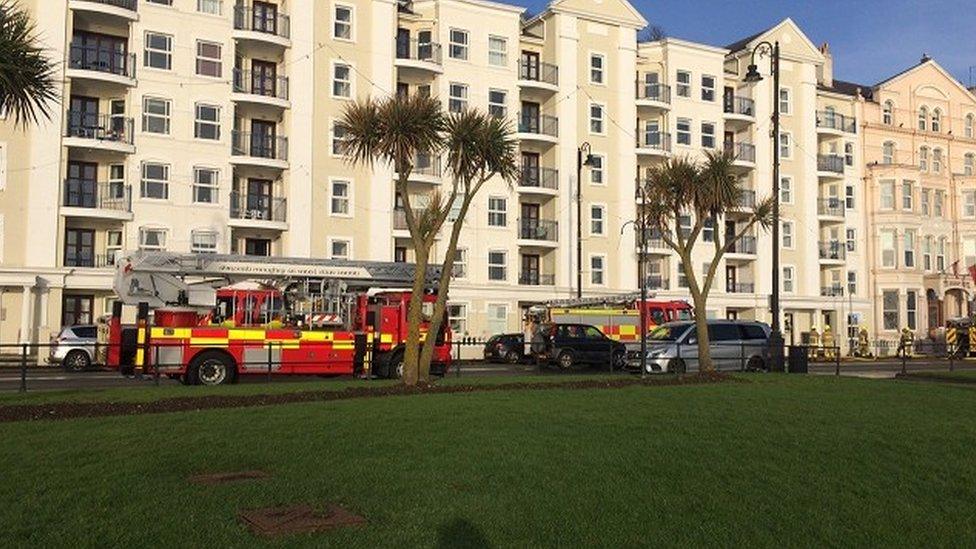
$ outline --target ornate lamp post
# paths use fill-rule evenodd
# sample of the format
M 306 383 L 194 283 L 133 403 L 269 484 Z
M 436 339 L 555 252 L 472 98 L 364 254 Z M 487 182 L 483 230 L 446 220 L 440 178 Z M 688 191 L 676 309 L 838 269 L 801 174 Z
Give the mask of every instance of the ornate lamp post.
M 582 274 L 583 270 L 582 263 L 582 199 L 581 193 L 582 185 L 582 170 L 583 166 L 592 166 L 593 162 L 593 156 L 591 153 L 591 147 L 588 142 L 584 142 L 578 147 L 577 154 L 577 182 L 576 197 L 577 207 L 576 228 L 577 282 L 577 298 L 582 298 Z

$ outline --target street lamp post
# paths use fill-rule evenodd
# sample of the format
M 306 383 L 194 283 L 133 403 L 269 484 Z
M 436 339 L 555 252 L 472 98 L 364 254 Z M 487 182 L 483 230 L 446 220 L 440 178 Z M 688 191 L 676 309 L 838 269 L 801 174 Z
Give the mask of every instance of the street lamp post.
M 638 257 L 639 263 L 638 270 L 641 299 L 639 312 L 640 346 L 640 358 L 641 378 L 645 379 L 647 368 L 647 317 L 647 276 L 645 263 L 647 239 L 647 217 L 644 207 L 647 201 L 646 192 L 638 178 L 636 182 L 635 200 L 639 201 L 637 218 L 638 242 Z
M 588 142 L 584 142 L 578 147 L 577 154 L 577 180 L 576 199 L 577 205 L 576 228 L 576 232 L 577 280 L 577 298 L 582 298 L 582 274 L 583 270 L 582 263 L 582 198 L 581 194 L 582 184 L 582 170 L 583 166 L 592 166 L 593 161 L 593 157 L 591 153 L 591 147 Z M 584 159 L 584 150 L 586 154 Z
M 772 286 L 770 298 L 770 307 L 772 316 L 770 342 L 772 365 L 773 371 L 784 371 L 783 354 L 784 340 L 780 324 L 780 217 L 779 213 L 780 197 L 780 97 L 780 50 L 778 41 L 773 43 L 763 41 L 756 45 L 752 51 L 750 63 L 744 81 L 750 83 L 760 82 L 763 78 L 756 65 L 756 56 L 771 55 L 771 73 L 773 80 L 773 111 L 772 118 L 773 130 L 772 134 L 773 146 L 773 180 L 772 237 L 773 241 L 772 252 Z

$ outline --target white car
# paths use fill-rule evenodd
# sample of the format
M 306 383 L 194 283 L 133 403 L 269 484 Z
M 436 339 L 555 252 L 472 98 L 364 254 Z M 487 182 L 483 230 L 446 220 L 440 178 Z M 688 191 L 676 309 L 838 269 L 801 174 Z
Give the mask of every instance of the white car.
M 710 354 L 716 369 L 733 370 L 767 370 L 769 362 L 769 326 L 760 322 L 750 321 L 708 320 Z M 665 372 L 682 373 L 698 370 L 698 351 L 696 325 L 689 320 L 663 324 L 652 330 L 647 339 L 647 372 Z M 639 350 L 628 352 L 628 366 L 639 370 L 641 363 Z
M 93 325 L 78 325 L 65 327 L 60 332 L 51 342 L 50 353 L 47 362 L 53 364 L 60 364 L 66 371 L 79 372 L 90 368 L 95 359 L 95 349 L 97 338 L 97 327 Z

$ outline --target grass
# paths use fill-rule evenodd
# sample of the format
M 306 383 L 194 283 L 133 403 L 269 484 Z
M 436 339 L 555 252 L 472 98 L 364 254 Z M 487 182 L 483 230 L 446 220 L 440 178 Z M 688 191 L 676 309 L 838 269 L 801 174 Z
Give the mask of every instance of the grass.
M 956 382 L 966 382 L 971 383 L 976 382 L 976 370 L 967 370 L 963 371 L 958 370 L 954 371 L 932 371 L 910 372 L 903 377 L 937 381 Z
M 976 541 L 976 460 L 971 459 L 976 436 L 976 408 L 971 390 L 953 386 L 810 376 L 750 376 L 744 383 L 595 390 L 521 391 L 401 397 L 160 415 L 0 425 L 0 523 L 0 546 L 324 546 L 343 547 L 552 546 L 825 545 L 972 546 Z M 335 501 L 368 518 L 368 526 L 323 534 L 295 536 L 272 542 L 255 539 L 235 521 L 235 511 L 281 503 Z M 193 473 L 255 469 L 271 472 L 271 479 L 213 487 L 190 486 L 185 479 Z

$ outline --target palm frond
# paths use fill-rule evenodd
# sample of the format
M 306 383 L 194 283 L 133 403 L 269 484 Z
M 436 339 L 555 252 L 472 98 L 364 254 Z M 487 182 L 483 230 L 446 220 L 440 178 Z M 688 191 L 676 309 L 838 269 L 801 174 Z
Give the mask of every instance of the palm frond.
M 457 180 L 469 184 L 489 177 L 498 176 L 507 182 L 514 182 L 519 174 L 519 164 L 517 158 L 517 143 L 510 123 L 479 110 L 466 109 L 461 112 L 449 115 L 445 123 L 445 147 L 447 151 L 447 170 Z
M 0 111 L 6 111 L 12 115 L 17 125 L 24 127 L 31 123 L 35 124 L 39 122 L 41 116 L 50 120 L 51 114 L 50 103 L 58 98 L 53 64 L 45 55 L 35 35 L 35 27 L 28 13 L 11 0 L 0 0 Z
M 341 145 L 347 157 L 353 163 L 371 165 L 378 160 L 392 163 L 400 170 L 403 163 L 412 163 L 419 153 L 436 154 L 442 146 L 443 116 L 440 102 L 433 98 L 415 94 L 411 96 L 395 96 L 377 101 L 369 98 L 351 103 L 344 108 L 339 124 L 346 133 Z

